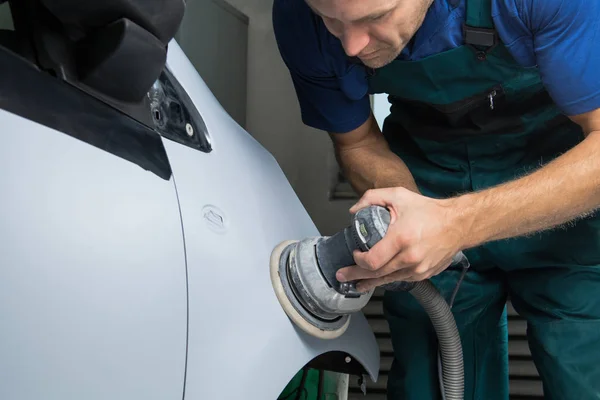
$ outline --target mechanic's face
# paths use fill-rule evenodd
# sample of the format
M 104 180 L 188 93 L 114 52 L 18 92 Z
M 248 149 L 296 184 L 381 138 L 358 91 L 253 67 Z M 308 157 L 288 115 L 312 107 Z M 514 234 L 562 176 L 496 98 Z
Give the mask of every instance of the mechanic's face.
M 357 57 L 367 66 L 373 68 L 379 68 L 389 63 L 395 59 L 420 27 L 433 0 L 305 0 L 315 13 L 322 18 L 327 29 L 340 40 L 348 56 Z

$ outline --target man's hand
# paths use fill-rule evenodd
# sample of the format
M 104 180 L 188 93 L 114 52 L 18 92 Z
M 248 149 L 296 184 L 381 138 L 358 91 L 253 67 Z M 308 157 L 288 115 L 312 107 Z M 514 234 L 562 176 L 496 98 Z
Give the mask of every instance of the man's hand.
M 453 211 L 445 200 L 438 200 L 426 197 L 403 188 L 369 190 L 350 210 L 351 214 L 371 205 L 385 206 L 391 212 L 391 221 L 387 234 L 370 251 L 363 253 L 357 251 L 354 255 L 357 266 L 345 268 L 338 272 L 337 279 L 342 282 L 347 281 L 362 280 L 357 286 L 357 290 L 364 292 L 381 285 L 396 281 L 422 281 L 440 273 L 450 265 L 453 257 L 462 249 L 461 239 L 463 235 L 457 225 L 453 223 Z

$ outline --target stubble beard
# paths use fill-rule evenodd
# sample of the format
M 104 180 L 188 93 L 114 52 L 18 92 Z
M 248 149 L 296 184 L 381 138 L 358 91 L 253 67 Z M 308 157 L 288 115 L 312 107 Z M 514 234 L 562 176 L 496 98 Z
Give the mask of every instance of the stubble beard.
M 364 65 L 370 68 L 375 69 L 381 68 L 391 63 L 397 58 L 401 51 L 395 49 L 391 51 L 389 50 L 385 51 L 379 56 L 373 59 L 365 60 L 361 60 Z

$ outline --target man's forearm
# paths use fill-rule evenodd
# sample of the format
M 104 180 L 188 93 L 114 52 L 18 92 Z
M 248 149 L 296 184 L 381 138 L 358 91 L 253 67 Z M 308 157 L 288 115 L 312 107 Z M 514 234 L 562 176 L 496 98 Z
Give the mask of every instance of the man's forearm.
M 366 144 L 352 148 L 336 149 L 336 158 L 346 177 L 356 192 L 361 196 L 366 190 L 371 189 L 393 187 L 402 187 L 418 193 L 418 188 L 411 173 L 404 162 L 390 150 L 383 137 L 374 137 Z
M 573 220 L 594 210 L 600 206 L 600 131 L 589 135 L 585 141 L 535 172 L 527 176 L 490 189 L 468 194 L 447 200 L 452 222 L 460 227 L 464 235 L 464 248 L 472 247 L 488 241 L 524 235 L 554 227 Z

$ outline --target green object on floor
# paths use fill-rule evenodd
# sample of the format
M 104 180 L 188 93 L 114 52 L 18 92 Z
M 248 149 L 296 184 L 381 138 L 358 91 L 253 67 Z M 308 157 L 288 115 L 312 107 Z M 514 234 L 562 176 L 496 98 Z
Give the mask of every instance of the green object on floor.
M 335 373 L 308 368 L 304 368 L 298 372 L 281 393 L 277 400 L 334 400 L 338 399 L 338 391 L 340 375 Z

